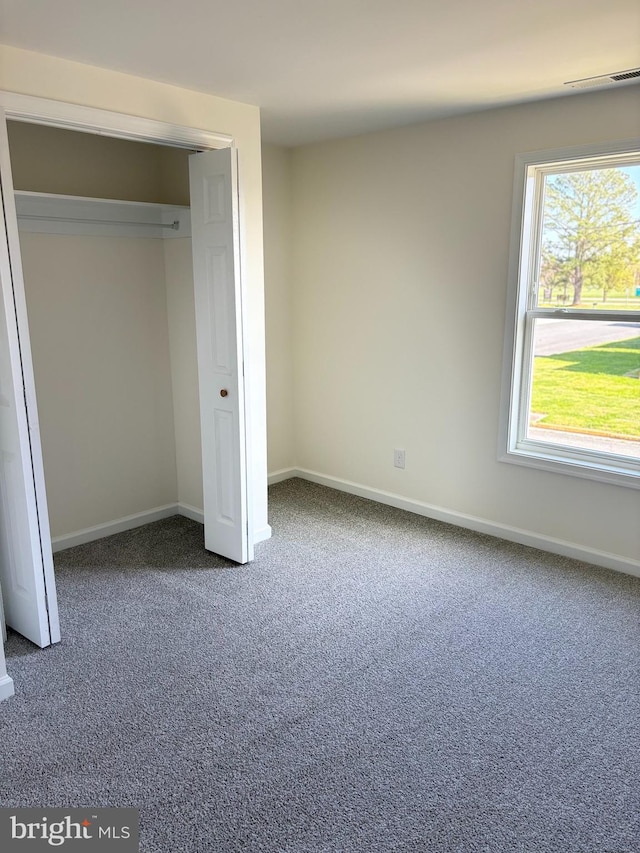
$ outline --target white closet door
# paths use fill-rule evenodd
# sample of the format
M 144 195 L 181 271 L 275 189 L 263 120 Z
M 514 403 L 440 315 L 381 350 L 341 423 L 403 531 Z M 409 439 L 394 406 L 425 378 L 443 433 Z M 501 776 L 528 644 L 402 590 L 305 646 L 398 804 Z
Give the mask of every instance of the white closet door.
M 0 280 L 2 293 L 0 301 L 0 581 L 7 625 L 42 648 L 60 639 L 55 584 L 35 393 L 26 308 L 5 118 L 0 110 L 0 181 L 5 227 L 0 235 Z
M 249 536 L 248 510 L 241 284 L 240 279 L 237 174 L 237 151 L 229 148 L 190 155 L 191 215 L 203 464 L 205 543 L 207 549 L 240 563 L 245 563 L 253 559 L 253 543 Z

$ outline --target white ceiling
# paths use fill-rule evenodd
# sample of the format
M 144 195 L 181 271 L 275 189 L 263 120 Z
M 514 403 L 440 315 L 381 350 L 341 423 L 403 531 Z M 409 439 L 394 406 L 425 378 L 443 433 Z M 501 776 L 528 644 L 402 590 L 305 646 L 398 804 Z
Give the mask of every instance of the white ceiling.
M 0 41 L 23 48 L 182 86 L 261 106 L 265 140 L 292 145 L 491 107 L 573 93 L 563 82 L 640 66 L 640 2 L 634 0 L 328 0 L 53 0 L 0 0 Z

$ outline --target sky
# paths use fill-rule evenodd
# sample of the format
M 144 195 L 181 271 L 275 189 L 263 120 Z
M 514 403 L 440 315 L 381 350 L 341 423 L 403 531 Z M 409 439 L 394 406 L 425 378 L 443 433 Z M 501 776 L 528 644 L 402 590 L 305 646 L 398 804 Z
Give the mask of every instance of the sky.
M 637 166 L 622 167 L 621 171 L 629 175 L 633 179 L 638 190 L 638 195 L 634 209 L 634 219 L 640 219 L 640 165 L 635 165 Z

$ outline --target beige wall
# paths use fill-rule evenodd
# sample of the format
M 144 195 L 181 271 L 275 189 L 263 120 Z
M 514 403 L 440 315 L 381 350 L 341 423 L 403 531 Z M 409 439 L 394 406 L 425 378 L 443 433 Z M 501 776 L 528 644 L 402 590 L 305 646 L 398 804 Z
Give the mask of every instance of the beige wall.
M 266 339 L 268 452 L 268 469 L 271 474 L 295 465 L 295 454 L 293 420 L 293 370 L 291 292 L 291 151 L 279 147 L 263 145 L 263 179 Z
M 188 163 L 188 151 L 84 133 L 22 122 L 9 121 L 8 128 L 14 188 L 18 190 L 168 204 L 189 204 Z
M 160 146 L 155 146 L 159 160 L 160 196 L 161 203 L 167 203 L 188 206 L 190 205 L 189 174 L 189 152 L 179 149 Z
M 175 430 L 177 474 L 177 501 L 201 511 L 203 506 L 203 486 L 197 354 L 195 331 L 195 311 L 191 241 L 187 239 L 163 240 L 166 279 Z
M 295 149 L 292 154 L 293 198 L 293 345 L 296 463 L 299 467 L 473 516 L 635 560 L 640 556 L 640 491 L 497 462 L 497 450 L 514 159 L 515 153 L 640 135 L 637 87 L 487 112 Z M 406 449 L 406 471 L 393 468 L 393 447 Z
M 70 236 L 22 233 L 21 245 L 51 529 L 55 537 L 175 502 L 177 486 L 163 241 L 153 239 Z
M 5 46 L 0 46 L 0 88 L 11 93 L 50 99 L 204 130 L 232 137 L 238 149 L 242 265 L 246 294 L 244 326 L 248 344 L 247 385 L 251 401 L 249 470 L 251 474 L 253 532 L 258 539 L 267 532 L 265 363 L 264 356 L 264 301 L 261 161 L 259 111 L 256 107 L 161 83 Z

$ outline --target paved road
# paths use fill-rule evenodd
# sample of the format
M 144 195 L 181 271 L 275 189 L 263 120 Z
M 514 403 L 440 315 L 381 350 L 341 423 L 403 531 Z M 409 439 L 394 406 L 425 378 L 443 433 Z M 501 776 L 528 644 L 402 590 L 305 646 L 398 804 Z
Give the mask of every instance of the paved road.
M 529 438 L 566 446 L 590 449 L 602 452 L 613 453 L 640 459 L 640 440 L 613 438 L 605 436 L 569 432 L 544 428 L 529 427 L 528 434 Z
M 584 348 L 607 342 L 626 339 L 640 336 L 640 323 L 614 322 L 606 323 L 595 321 L 540 319 L 536 322 L 535 355 L 551 355 Z

